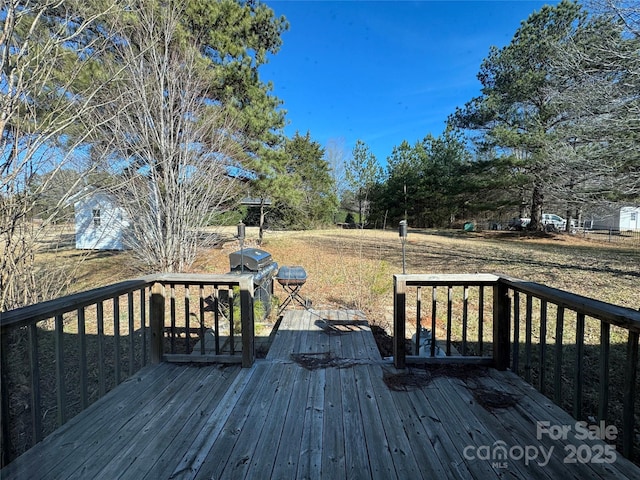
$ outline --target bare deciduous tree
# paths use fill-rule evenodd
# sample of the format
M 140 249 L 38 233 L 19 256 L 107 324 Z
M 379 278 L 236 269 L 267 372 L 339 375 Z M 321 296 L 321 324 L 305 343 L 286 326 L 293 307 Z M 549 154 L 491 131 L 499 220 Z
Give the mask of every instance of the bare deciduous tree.
M 344 138 L 332 138 L 327 141 L 324 156 L 329 165 L 334 184 L 334 192 L 338 199 L 342 199 L 345 192 L 349 188 L 346 176 L 346 167 L 350 154 L 351 153 L 346 150 Z
M 57 182 L 58 173 L 72 166 L 78 159 L 78 147 L 84 143 L 94 127 L 85 121 L 90 111 L 96 107 L 95 98 L 102 87 L 96 83 L 87 84 L 84 80 L 92 67 L 93 58 L 105 47 L 100 37 L 89 38 L 86 34 L 97 21 L 113 9 L 113 5 L 101 11 L 90 13 L 82 1 L 66 0 L 32 1 L 8 0 L 3 3 L 2 29 L 0 36 L 0 155 L 0 310 L 10 309 L 54 296 L 67 286 L 67 275 L 56 275 L 51 261 L 43 265 L 37 262 L 35 254 L 42 239 L 51 235 L 52 221 L 66 200 L 64 196 L 48 209 L 35 214 L 39 199 Z
M 101 158 L 105 167 L 120 180 L 112 189 L 127 214 L 130 231 L 126 241 L 147 271 L 184 271 L 194 260 L 199 246 L 214 236 L 205 229 L 237 193 L 233 170 L 240 167 L 244 156 L 239 129 L 218 105 L 208 100 L 208 85 L 197 47 L 178 35 L 180 10 L 174 7 L 151 7 L 138 9 L 137 21 L 118 23 L 117 30 L 121 39 L 108 76 L 115 78 L 108 96 L 114 100 L 103 102 L 104 108 L 94 113 L 114 118 L 99 129 L 94 140 L 94 154 Z
M 366 226 L 366 217 L 368 216 L 370 195 L 373 188 L 382 176 L 383 172 L 377 161 L 376 157 L 370 151 L 369 147 L 361 140 L 358 139 L 352 153 L 352 157 L 348 162 L 346 166 L 346 179 L 348 183 L 354 190 L 358 201 L 359 218 L 358 220 L 361 227 Z

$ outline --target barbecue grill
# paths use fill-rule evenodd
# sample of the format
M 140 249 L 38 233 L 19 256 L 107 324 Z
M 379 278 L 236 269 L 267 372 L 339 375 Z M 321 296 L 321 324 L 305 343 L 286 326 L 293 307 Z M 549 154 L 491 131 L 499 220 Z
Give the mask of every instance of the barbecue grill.
M 302 297 L 299 292 L 302 287 L 306 282 L 307 274 L 303 267 L 299 266 L 281 266 L 275 278 L 285 291 L 287 293 L 287 297 L 280 307 L 278 314 L 279 317 L 286 307 L 294 301 L 295 301 L 307 310 L 311 305 L 311 301 Z
M 232 272 L 241 271 L 257 272 L 274 263 L 271 254 L 263 250 L 255 248 L 244 248 L 229 255 L 230 267 Z
M 273 278 L 278 268 L 278 264 L 273 261 L 271 254 L 263 250 L 255 248 L 244 248 L 229 255 L 231 273 L 249 273 L 253 274 L 254 287 L 254 300 L 262 303 L 264 308 L 264 317 L 268 316 L 271 308 L 271 298 L 273 294 Z

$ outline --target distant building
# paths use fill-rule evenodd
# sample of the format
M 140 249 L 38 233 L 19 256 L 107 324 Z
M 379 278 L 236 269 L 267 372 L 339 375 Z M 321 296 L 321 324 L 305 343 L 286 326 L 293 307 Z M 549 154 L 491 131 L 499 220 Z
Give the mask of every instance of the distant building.
M 629 231 L 640 231 L 640 206 L 626 206 L 600 215 L 592 215 L 591 220 L 586 220 L 585 226 L 594 230 L 617 230 L 622 232 Z
M 130 224 L 126 213 L 123 208 L 119 206 L 116 197 L 108 193 L 92 187 L 87 187 L 69 199 L 68 203 L 74 205 L 75 219 L 75 227 L 76 249 L 110 250 L 125 250 L 125 240 Z
M 270 206 L 273 204 L 272 203 L 271 199 L 266 198 L 252 197 L 246 197 L 241 200 L 240 204 L 242 205 L 249 206 Z

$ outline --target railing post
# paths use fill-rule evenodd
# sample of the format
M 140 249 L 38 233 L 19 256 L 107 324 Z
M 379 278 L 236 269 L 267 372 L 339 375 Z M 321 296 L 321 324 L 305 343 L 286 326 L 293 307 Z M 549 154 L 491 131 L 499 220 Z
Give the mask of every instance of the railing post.
M 242 367 L 247 368 L 251 367 L 255 359 L 255 337 L 254 314 L 254 302 L 253 279 L 250 277 L 240 279 L 239 285 L 240 287 L 240 301 L 241 323 L 242 349 Z
M 623 423 L 624 427 L 623 434 L 623 455 L 630 460 L 633 460 L 633 448 L 635 432 L 634 429 L 634 416 L 635 400 L 637 384 L 637 368 L 639 353 L 639 333 L 634 331 L 629 331 L 627 346 L 627 354 L 625 370 L 625 383 L 623 395 Z
M 493 353 L 494 365 L 497 370 L 505 370 L 509 367 L 510 359 L 510 319 L 511 309 L 508 286 L 499 280 L 494 286 L 493 327 Z
M 0 332 L 0 360 L 2 367 L 0 370 L 0 468 L 6 466 L 12 459 L 9 453 L 13 448 L 12 441 L 10 434 L 9 419 L 10 421 L 9 409 L 10 405 L 9 401 L 8 386 L 9 381 L 8 374 L 8 348 L 9 344 L 8 335 L 8 329 Z
M 165 311 L 165 305 L 164 286 L 160 283 L 154 283 L 151 291 L 151 295 L 149 311 L 149 318 L 151 338 L 150 341 L 150 355 L 152 364 L 157 364 L 162 361 L 163 349 L 163 334 Z
M 400 279 L 398 275 L 394 275 L 394 325 L 393 346 L 394 366 L 398 369 L 404 369 L 406 358 L 405 344 L 406 328 L 406 280 Z
M 67 405 L 65 376 L 64 365 L 64 323 L 63 314 L 55 315 L 55 360 L 56 392 L 57 414 L 57 427 L 62 426 L 67 420 L 67 414 L 66 409 Z

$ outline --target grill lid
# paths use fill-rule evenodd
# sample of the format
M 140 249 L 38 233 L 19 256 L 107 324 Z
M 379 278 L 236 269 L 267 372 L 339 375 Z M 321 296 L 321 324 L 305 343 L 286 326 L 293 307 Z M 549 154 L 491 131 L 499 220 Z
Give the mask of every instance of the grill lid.
M 230 265 L 231 270 L 241 269 L 241 266 L 244 265 L 244 269 L 251 271 L 258 271 L 273 262 L 271 254 L 263 250 L 255 248 L 244 248 L 235 252 L 234 252 L 229 255 Z
M 301 266 L 282 266 L 279 270 L 276 277 L 277 281 L 282 285 L 302 285 L 306 282 L 307 276 L 305 269 Z

